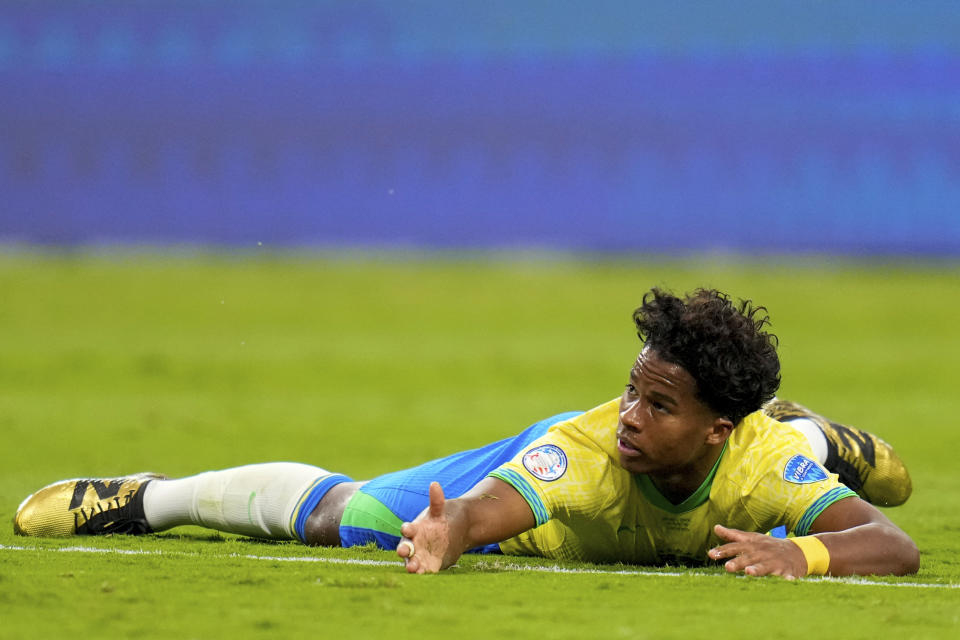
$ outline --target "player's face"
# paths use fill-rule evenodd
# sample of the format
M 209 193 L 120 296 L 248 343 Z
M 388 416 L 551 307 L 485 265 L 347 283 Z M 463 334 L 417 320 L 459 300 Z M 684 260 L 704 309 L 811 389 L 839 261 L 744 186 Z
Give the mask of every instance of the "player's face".
M 707 461 L 713 444 L 722 444 L 729 429 L 718 438 L 718 426 L 729 425 L 729 421 L 720 418 L 696 397 L 696 382 L 683 367 L 663 360 L 653 349 L 644 348 L 632 369 L 620 403 L 619 424 L 617 434 L 620 466 L 633 473 L 641 473 L 663 478 L 674 484 L 677 479 L 690 479 L 699 484 L 696 476 L 705 475 L 710 469 L 702 470 L 706 461 L 712 466 L 714 459 Z

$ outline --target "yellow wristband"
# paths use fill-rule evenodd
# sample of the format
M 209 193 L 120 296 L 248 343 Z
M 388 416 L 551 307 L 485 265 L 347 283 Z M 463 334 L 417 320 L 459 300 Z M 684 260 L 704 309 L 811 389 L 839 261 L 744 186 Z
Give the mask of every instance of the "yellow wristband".
M 801 536 L 803 537 L 788 538 L 799 547 L 806 559 L 807 565 L 807 575 L 822 575 L 826 574 L 829 568 L 830 560 L 829 552 L 825 545 L 816 536 Z

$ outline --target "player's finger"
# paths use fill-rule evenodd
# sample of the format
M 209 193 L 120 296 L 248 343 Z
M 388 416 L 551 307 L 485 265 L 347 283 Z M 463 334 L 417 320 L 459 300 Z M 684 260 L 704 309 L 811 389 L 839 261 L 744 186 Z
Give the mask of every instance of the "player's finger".
M 743 574 L 753 577 L 761 577 L 767 575 L 767 573 L 763 566 L 759 564 L 751 564 L 743 567 Z
M 724 569 L 730 573 L 737 573 L 743 570 L 748 563 L 744 560 L 742 556 L 737 556 L 728 560 L 724 564 Z
M 412 559 L 415 554 L 415 548 L 413 543 L 411 540 L 404 538 L 399 543 L 396 549 L 397 553 L 401 558 Z
M 420 559 L 415 556 L 411 558 L 406 559 L 405 569 L 409 573 L 423 573 L 420 571 Z
M 431 482 L 429 489 L 429 514 L 431 517 L 438 518 L 443 516 L 444 512 L 445 497 L 441 485 L 437 482 Z
M 708 550 L 708 557 L 716 561 L 737 556 L 744 551 L 744 546 L 739 543 L 727 543 Z
M 733 573 L 744 571 L 746 567 L 750 566 L 759 565 L 762 561 L 763 555 L 757 553 L 743 545 L 725 545 L 725 548 L 723 557 L 729 559 L 723 565 L 726 571 Z
M 401 526 L 400 531 L 402 536 L 409 539 L 413 539 L 416 534 L 416 524 L 409 522 L 404 522 Z
M 730 542 L 739 542 L 748 538 L 750 534 L 746 532 L 736 529 L 724 527 L 724 526 L 718 524 L 714 526 L 714 533 L 723 540 Z
M 746 565 L 743 569 L 744 574 L 752 577 L 773 576 L 779 576 L 787 580 L 795 580 L 797 577 L 784 567 L 780 567 L 775 564 L 772 565 L 766 562 L 757 562 Z

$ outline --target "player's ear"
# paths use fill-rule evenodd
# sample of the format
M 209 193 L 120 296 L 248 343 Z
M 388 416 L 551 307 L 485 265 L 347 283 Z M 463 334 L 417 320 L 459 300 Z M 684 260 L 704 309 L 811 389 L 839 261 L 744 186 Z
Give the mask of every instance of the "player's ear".
M 717 417 L 714 421 L 709 432 L 708 431 L 706 442 L 711 445 L 722 444 L 728 438 L 734 427 L 733 423 L 729 418 L 723 417 Z

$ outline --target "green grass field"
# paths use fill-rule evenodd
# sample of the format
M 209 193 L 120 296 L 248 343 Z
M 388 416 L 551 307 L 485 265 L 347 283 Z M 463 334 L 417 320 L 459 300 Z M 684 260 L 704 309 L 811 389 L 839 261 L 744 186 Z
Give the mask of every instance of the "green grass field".
M 858 263 L 821 259 L 745 263 L 720 259 L 599 261 L 551 256 L 479 255 L 465 258 L 355 255 L 169 254 L 56 254 L 8 252 L 0 257 L 0 510 L 6 523 L 0 530 L 0 638 L 101 636 L 150 638 L 273 637 L 367 638 L 371 637 L 770 638 L 955 638 L 960 627 L 960 470 L 959 460 L 960 264 Z M 886 513 L 915 538 L 924 556 L 917 576 L 846 581 L 751 579 L 704 570 L 564 565 L 534 559 L 468 558 L 442 576 L 407 576 L 393 554 L 368 549 L 332 550 L 259 542 L 188 527 L 154 536 L 43 540 L 16 537 L 10 524 L 19 501 L 47 482 L 80 475 L 107 476 L 151 469 L 173 475 L 260 461 L 297 459 L 363 478 L 510 435 L 548 414 L 594 406 L 619 394 L 639 346 L 630 316 L 645 290 L 654 284 L 680 290 L 709 285 L 768 306 L 780 341 L 784 380 L 781 393 L 838 419 L 877 432 L 895 445 L 912 470 L 915 490 L 909 503 Z

